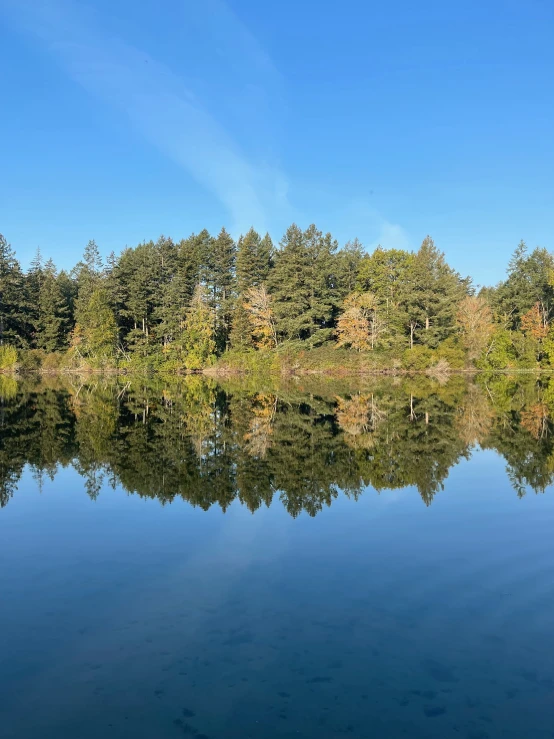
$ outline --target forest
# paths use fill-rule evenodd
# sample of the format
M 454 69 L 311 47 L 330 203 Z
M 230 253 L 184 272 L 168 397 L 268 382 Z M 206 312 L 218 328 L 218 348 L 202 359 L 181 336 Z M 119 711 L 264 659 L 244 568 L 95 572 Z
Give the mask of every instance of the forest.
M 38 250 L 28 270 L 24 271 L 6 238 L 0 235 L 0 371 L 110 370 L 178 373 L 216 366 L 224 370 L 341 369 L 359 371 L 382 370 L 442 372 L 472 368 L 486 370 L 553 368 L 554 364 L 554 256 L 545 248 L 528 249 L 522 240 L 509 261 L 505 280 L 493 287 L 476 287 L 471 278 L 456 273 L 429 235 L 415 252 L 378 247 L 369 254 L 357 238 L 339 248 L 338 242 L 312 225 L 304 230 L 292 224 L 276 247 L 268 234 L 262 236 L 252 228 L 236 242 L 224 228 L 214 237 L 206 230 L 176 242 L 163 236 L 103 259 L 95 241 L 87 243 L 82 258 L 70 271 L 60 270 Z

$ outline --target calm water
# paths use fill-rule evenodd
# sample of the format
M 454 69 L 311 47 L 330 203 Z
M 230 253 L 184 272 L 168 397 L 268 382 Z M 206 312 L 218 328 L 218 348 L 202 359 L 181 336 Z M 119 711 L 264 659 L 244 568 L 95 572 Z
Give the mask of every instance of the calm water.
M 1 736 L 5 739 L 129 739 L 382 738 L 543 739 L 554 735 L 554 382 L 490 377 L 469 383 L 459 377 L 443 383 L 423 378 L 358 384 L 300 381 L 261 388 L 240 383 L 219 385 L 193 377 L 175 384 L 90 380 L 20 382 L 0 376 L 0 670 Z

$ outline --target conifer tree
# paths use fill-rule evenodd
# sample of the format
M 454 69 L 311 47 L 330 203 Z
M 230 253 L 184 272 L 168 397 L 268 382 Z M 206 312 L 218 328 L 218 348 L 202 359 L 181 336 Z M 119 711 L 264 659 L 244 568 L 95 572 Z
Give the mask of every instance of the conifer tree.
M 69 314 L 69 309 L 59 284 L 54 263 L 51 259 L 44 265 L 38 300 L 38 311 L 37 340 L 37 347 L 48 352 L 54 352 L 63 349 L 67 344 L 67 337 Z
M 364 257 L 364 248 L 361 242 L 356 238 L 352 241 L 348 241 L 341 250 L 337 253 L 337 264 L 336 269 L 340 296 L 345 297 L 356 290 L 358 283 L 360 270 Z
M 275 256 L 275 265 L 270 274 L 268 281 L 268 287 L 272 298 L 278 334 L 286 339 L 311 339 L 311 343 L 318 343 L 330 337 L 335 316 L 338 311 L 338 292 L 336 280 L 336 263 L 334 257 L 337 245 L 330 234 L 323 235 L 313 224 L 304 232 L 294 223 L 287 231 L 281 243 L 280 249 Z
M 16 259 L 13 251 L 4 236 L 0 233 L 0 346 L 6 343 L 18 347 L 26 348 L 29 344 L 32 327 L 30 321 L 30 307 L 26 292 L 25 279 L 19 263 Z
M 427 236 L 411 262 L 404 287 L 405 291 L 404 297 L 409 324 L 419 327 L 418 339 L 420 343 L 433 348 L 453 333 L 455 326 L 455 316 L 458 303 L 469 291 L 469 279 L 464 280 L 447 265 L 443 253 L 438 250 L 431 238 Z
M 554 286 L 552 278 L 554 271 L 554 257 L 546 249 L 538 248 L 529 253 L 525 242 L 521 241 L 513 254 L 508 266 L 508 277 L 499 287 L 494 297 L 494 305 L 499 318 L 513 328 L 517 328 L 523 314 L 530 310 L 538 302 L 541 310 L 549 320 L 554 310 Z
M 223 351 L 228 343 L 231 324 L 231 312 L 234 298 L 235 278 L 236 245 L 226 229 L 222 228 L 218 236 L 211 244 L 211 252 L 208 256 L 206 267 L 206 285 L 208 289 L 210 305 L 214 312 L 214 328 L 217 347 L 219 351 Z
M 239 294 L 244 295 L 249 288 L 258 286 L 267 279 L 271 265 L 273 245 L 268 233 L 262 238 L 252 227 L 246 235 L 240 237 L 237 246 L 236 264 L 237 286 Z

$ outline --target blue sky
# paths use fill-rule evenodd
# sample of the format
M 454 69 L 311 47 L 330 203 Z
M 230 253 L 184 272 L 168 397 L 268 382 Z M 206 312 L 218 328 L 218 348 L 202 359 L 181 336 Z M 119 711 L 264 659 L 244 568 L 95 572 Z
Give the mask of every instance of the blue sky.
M 203 0 L 140 0 L 0 0 L 1 135 L 0 227 L 26 266 L 38 246 L 60 266 L 72 266 L 91 237 L 105 253 L 164 234 L 179 238 L 206 227 L 215 232 L 224 224 L 236 236 L 252 225 L 278 239 L 291 221 L 331 231 L 341 243 L 357 235 L 370 250 L 376 245 L 415 248 L 429 232 L 454 267 L 485 285 L 502 279 L 508 258 L 520 239 L 554 250 L 554 3 L 550 0 L 392 1 L 388 3 L 305 1 Z

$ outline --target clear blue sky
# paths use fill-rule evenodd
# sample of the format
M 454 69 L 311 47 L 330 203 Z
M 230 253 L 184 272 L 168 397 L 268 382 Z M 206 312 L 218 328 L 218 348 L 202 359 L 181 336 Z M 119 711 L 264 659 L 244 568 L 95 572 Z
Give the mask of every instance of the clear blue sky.
M 105 253 L 164 234 L 179 238 L 206 227 L 215 232 L 224 224 L 236 236 L 251 224 L 278 239 L 291 221 L 331 231 L 342 242 L 357 235 L 370 250 L 375 245 L 416 247 L 429 232 L 454 266 L 484 285 L 502 279 L 509 256 L 519 240 L 554 249 L 554 4 L 551 0 L 368 1 L 282 0 L 278 3 L 255 0 L 140 0 L 0 0 L 1 135 L 0 227 L 26 267 L 37 246 L 60 266 L 72 266 L 91 237 Z

